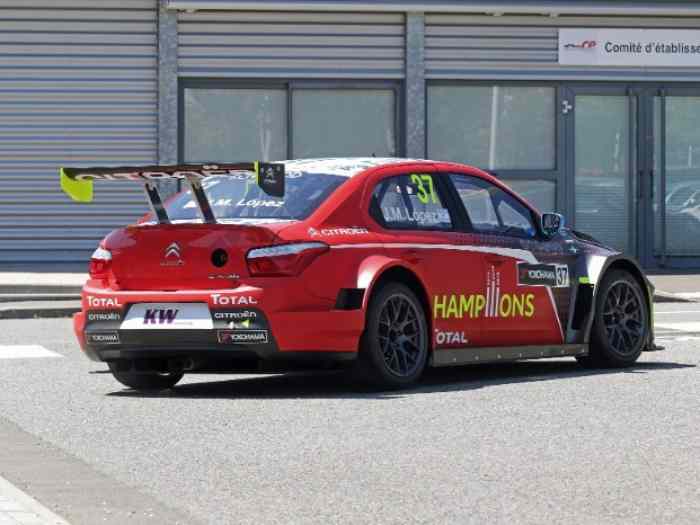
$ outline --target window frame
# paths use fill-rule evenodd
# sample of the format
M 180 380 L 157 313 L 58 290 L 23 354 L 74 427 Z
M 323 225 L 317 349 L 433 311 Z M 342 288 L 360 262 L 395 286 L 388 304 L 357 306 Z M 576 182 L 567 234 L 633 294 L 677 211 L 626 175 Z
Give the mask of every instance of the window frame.
M 396 157 L 405 157 L 405 130 L 402 117 L 404 113 L 404 99 L 401 81 L 381 80 L 324 80 L 286 79 L 282 80 L 272 79 L 242 79 L 202 77 L 200 78 L 179 78 L 178 83 L 178 117 L 177 121 L 178 131 L 177 157 L 179 163 L 187 162 L 184 157 L 185 145 L 185 89 L 213 89 L 228 90 L 243 89 L 284 89 L 286 93 L 286 124 L 287 128 L 286 147 L 286 159 L 294 158 L 293 147 L 294 124 L 293 115 L 293 99 L 294 91 L 308 89 L 349 90 L 384 89 L 393 91 L 394 97 L 394 131 L 396 142 Z
M 454 200 L 464 216 L 469 227 L 465 232 L 474 234 L 499 236 L 509 238 L 523 240 L 541 240 L 545 239 L 540 224 L 540 217 L 532 207 L 515 193 L 506 187 L 503 187 L 475 174 L 460 172 L 449 171 L 444 173 L 444 181 L 448 186 Z M 472 223 L 468 212 L 466 206 L 461 198 L 452 178 L 453 177 L 463 177 L 477 180 L 486 185 L 492 186 L 503 192 L 506 195 L 512 198 L 515 202 L 520 203 L 527 212 L 536 235 L 532 237 L 510 233 L 506 233 L 498 231 L 481 231 L 475 228 Z M 489 195 L 499 222 L 503 222 L 498 209 L 493 200 L 493 196 Z
M 392 232 L 420 232 L 443 233 L 457 233 L 463 231 L 466 225 L 464 221 L 466 216 L 455 203 L 453 191 L 449 187 L 445 180 L 445 173 L 431 170 L 411 170 L 398 173 L 389 174 L 375 181 L 371 186 L 368 193 L 367 212 L 371 220 L 382 229 Z M 401 226 L 393 226 L 385 221 L 380 208 L 378 216 L 374 211 L 372 206 L 374 194 L 378 187 L 390 179 L 401 177 L 407 177 L 413 174 L 430 175 L 433 179 L 433 183 L 443 206 L 447 210 L 450 215 L 451 225 L 450 229 L 415 225 L 415 228 L 411 225 Z

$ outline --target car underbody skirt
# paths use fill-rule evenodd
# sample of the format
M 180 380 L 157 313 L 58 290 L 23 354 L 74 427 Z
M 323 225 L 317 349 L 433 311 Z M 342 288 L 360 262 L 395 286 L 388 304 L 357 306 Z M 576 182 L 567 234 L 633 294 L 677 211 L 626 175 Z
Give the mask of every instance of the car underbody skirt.
M 518 360 L 560 357 L 583 356 L 588 354 L 588 344 L 566 344 L 564 345 L 524 346 L 506 347 L 495 347 L 440 349 L 433 352 L 431 366 L 436 367 L 456 365 Z

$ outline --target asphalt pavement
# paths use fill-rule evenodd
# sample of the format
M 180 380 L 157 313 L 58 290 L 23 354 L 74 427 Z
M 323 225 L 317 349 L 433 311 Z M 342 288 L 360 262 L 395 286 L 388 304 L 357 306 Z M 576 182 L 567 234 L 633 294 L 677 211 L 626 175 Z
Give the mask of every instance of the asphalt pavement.
M 417 387 L 392 393 L 360 389 L 336 374 L 279 376 L 189 375 L 174 390 L 158 395 L 142 395 L 120 387 L 101 364 L 88 361 L 76 346 L 68 319 L 0 320 L 0 475 L 72 524 L 117 523 L 303 523 L 445 523 L 696 524 L 700 522 L 700 397 L 698 366 L 700 362 L 700 304 L 657 304 L 658 341 L 666 351 L 644 354 L 637 366 L 623 371 L 585 371 L 572 360 L 532 361 L 513 364 L 432 370 Z

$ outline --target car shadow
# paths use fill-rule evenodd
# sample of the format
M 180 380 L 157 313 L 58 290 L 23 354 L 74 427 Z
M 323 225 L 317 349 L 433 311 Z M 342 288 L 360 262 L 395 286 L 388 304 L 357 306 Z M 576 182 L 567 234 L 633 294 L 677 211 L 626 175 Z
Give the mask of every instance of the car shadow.
M 574 361 L 526 361 L 507 364 L 490 364 L 432 369 L 428 369 L 421 380 L 409 388 L 394 390 L 383 390 L 359 384 L 343 372 L 322 372 L 292 373 L 277 375 L 246 377 L 237 376 L 233 379 L 180 384 L 170 390 L 154 393 L 145 393 L 127 389 L 106 394 L 114 397 L 238 399 L 279 399 L 302 398 L 396 399 L 418 394 L 473 390 L 497 385 L 549 381 L 578 377 L 621 374 L 643 374 L 651 372 L 696 367 L 691 364 L 664 362 L 643 362 L 626 369 L 584 369 Z M 189 378 L 198 377 L 193 374 Z

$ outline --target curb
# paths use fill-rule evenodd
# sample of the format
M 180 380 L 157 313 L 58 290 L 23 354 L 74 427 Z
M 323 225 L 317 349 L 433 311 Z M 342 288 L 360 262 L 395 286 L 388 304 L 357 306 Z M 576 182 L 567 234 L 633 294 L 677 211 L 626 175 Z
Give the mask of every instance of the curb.
M 81 299 L 80 293 L 57 293 L 53 294 L 25 293 L 18 293 L 4 294 L 0 293 L 0 306 L 1 308 L 3 303 L 16 303 L 39 302 L 78 301 Z
M 83 286 L 69 285 L 45 285 L 23 284 L 0 284 L 0 295 L 27 294 L 48 295 L 65 294 L 80 295 Z
M 81 309 L 81 305 L 80 301 L 60 301 L 53 304 L 42 304 L 38 305 L 31 302 L 9 304 L 5 306 L 0 305 L 0 320 L 13 319 L 59 318 L 68 318 Z
M 10 523 L 27 523 L 35 523 L 41 525 L 70 525 L 68 521 L 57 515 L 28 494 L 17 487 L 4 478 L 0 476 L 0 499 L 10 504 L 10 510 L 0 511 L 0 518 L 3 524 L 7 522 L 3 518 L 8 518 Z

